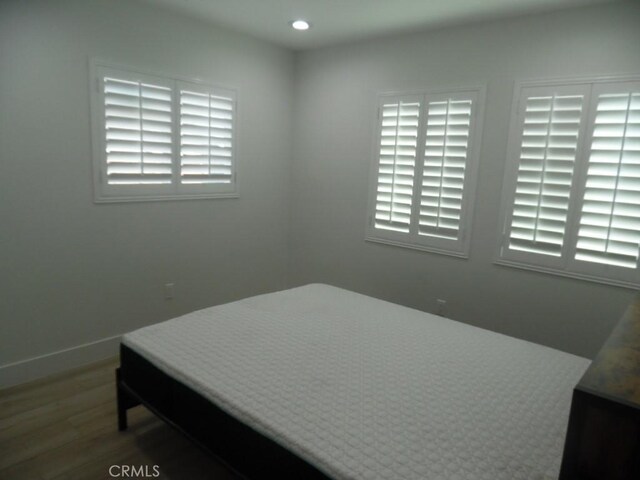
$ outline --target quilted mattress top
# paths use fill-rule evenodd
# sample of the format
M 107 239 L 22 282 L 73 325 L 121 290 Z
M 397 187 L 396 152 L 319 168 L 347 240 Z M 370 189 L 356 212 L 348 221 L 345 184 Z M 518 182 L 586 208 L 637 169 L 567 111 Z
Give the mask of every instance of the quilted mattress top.
M 554 479 L 558 476 L 573 387 L 589 365 L 587 359 L 327 285 L 314 284 L 201 310 L 129 333 L 122 341 L 171 376 L 203 395 L 238 419 L 266 435 L 337 480 L 357 479 L 472 480 L 533 480 Z

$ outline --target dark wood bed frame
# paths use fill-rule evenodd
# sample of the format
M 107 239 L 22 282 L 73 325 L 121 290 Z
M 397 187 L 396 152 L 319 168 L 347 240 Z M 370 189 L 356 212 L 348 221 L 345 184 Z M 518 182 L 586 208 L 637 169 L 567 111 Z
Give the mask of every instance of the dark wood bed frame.
M 640 294 L 627 311 L 574 390 L 560 476 L 560 480 L 640 480 Z M 142 404 L 205 450 L 225 463 L 241 476 L 254 479 L 265 478 L 331 480 L 326 474 L 269 438 L 236 419 L 202 396 L 165 373 L 130 348 L 120 345 L 121 365 L 116 371 L 118 414 L 118 426 L 121 431 L 127 429 L 127 409 Z
M 128 347 L 120 344 L 121 366 L 116 371 L 118 414 L 118 427 L 121 432 L 127 428 L 127 409 L 142 404 L 209 453 L 215 456 L 242 477 L 253 479 L 271 478 L 288 479 L 330 480 L 328 476 L 277 443 L 236 419 L 196 392 L 163 372 L 150 362 Z

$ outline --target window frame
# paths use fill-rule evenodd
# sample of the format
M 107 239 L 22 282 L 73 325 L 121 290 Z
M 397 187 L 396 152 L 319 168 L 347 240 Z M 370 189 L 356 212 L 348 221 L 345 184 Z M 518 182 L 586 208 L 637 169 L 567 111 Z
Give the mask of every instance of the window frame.
M 539 266 L 545 268 L 562 268 L 563 262 L 567 255 L 569 231 L 569 226 L 575 210 L 575 202 L 570 201 L 576 193 L 577 183 L 577 164 L 583 148 L 583 138 L 586 133 L 586 117 L 581 115 L 578 140 L 571 187 L 569 205 L 565 227 L 565 237 L 560 257 L 546 256 L 528 252 L 508 250 L 506 254 L 502 251 L 508 241 L 509 233 L 508 229 L 512 222 L 519 167 L 519 157 L 523 134 L 523 129 L 525 109 L 521 107 L 521 101 L 526 99 L 524 95 L 525 89 L 531 89 L 533 94 L 546 94 L 545 90 L 549 87 L 557 87 L 563 90 L 563 94 L 581 93 L 577 89 L 585 90 L 584 95 L 583 112 L 589 109 L 589 96 L 584 83 L 577 83 L 573 85 L 567 85 L 558 82 L 532 83 L 522 83 L 522 84 L 514 90 L 514 95 L 509 127 L 509 132 L 503 191 L 501 205 L 501 243 L 498 253 L 501 259 L 510 262 L 526 265 Z
M 496 247 L 493 262 L 498 265 L 539 272 L 598 283 L 637 289 L 640 285 L 640 266 L 634 270 L 602 264 L 593 264 L 575 259 L 575 254 L 581 209 L 583 205 L 589 160 L 595 125 L 595 108 L 597 104 L 599 91 L 608 84 L 621 84 L 640 81 L 640 75 L 612 75 L 541 79 L 517 80 L 514 84 L 509 125 L 505 170 L 500 205 Z M 525 89 L 546 89 L 550 87 L 564 88 L 571 93 L 587 87 L 580 122 L 580 128 L 565 230 L 565 236 L 560 257 L 524 252 L 508 251 L 509 230 L 512 217 L 518 171 L 522 132 L 520 105 Z
M 474 207 L 478 177 L 486 94 L 486 85 L 467 86 L 401 91 L 378 92 L 373 124 L 374 137 L 370 163 L 367 210 L 365 236 L 365 241 L 390 245 L 410 249 L 468 259 Z M 466 162 L 462 204 L 460 212 L 460 233 L 458 239 L 449 239 L 428 235 L 419 235 L 418 230 L 419 204 L 421 197 L 421 185 L 424 172 L 424 156 L 429 102 L 452 98 L 457 99 L 464 98 L 465 94 L 472 96 L 474 102 L 471 119 L 467 158 Z M 390 99 L 397 100 L 420 100 L 420 107 L 413 186 L 410 231 L 406 233 L 375 228 L 375 218 L 380 156 L 381 119 L 380 117 L 383 104 Z
M 94 203 L 117 203 L 226 198 L 238 198 L 239 194 L 237 169 L 239 156 L 238 133 L 238 89 L 225 86 L 220 86 L 206 80 L 150 71 L 90 57 L 89 64 L 91 149 L 92 153 L 92 170 Z M 110 74 L 117 79 L 146 82 L 170 88 L 171 93 L 172 183 L 168 185 L 146 185 L 142 184 L 122 185 L 109 185 L 106 180 L 106 141 L 104 91 L 104 75 Z M 180 85 L 187 85 L 199 91 L 206 91 L 211 94 L 220 93 L 232 95 L 233 101 L 232 138 L 232 180 L 230 184 L 209 187 L 204 185 L 189 186 L 181 183 L 180 124 L 180 104 L 179 89 Z

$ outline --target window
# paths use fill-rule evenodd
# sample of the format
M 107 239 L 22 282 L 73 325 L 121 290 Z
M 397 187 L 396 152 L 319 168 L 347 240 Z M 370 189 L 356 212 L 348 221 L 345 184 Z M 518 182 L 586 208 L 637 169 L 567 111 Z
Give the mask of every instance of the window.
M 373 241 L 464 257 L 468 255 L 472 200 L 478 162 L 481 115 L 482 88 L 450 92 L 402 95 L 381 95 L 379 100 L 375 159 L 370 188 L 369 217 L 366 240 Z
M 97 202 L 221 197 L 237 196 L 235 168 L 235 93 L 231 90 L 221 89 L 193 81 L 148 75 L 92 62 L 92 98 L 95 198 Z
M 116 79 L 106 75 L 103 79 L 104 119 L 104 147 L 106 183 L 111 186 L 140 185 L 170 185 L 172 181 L 172 94 L 169 84 L 159 79 L 147 79 L 125 80 L 123 75 Z
M 204 191 L 211 187 L 229 186 L 233 184 L 233 126 L 234 102 L 232 93 L 219 91 L 213 93 L 206 87 L 179 82 L 180 106 L 180 164 L 182 185 L 196 187 Z
M 505 185 L 503 224 L 498 263 L 540 270 L 619 285 L 636 286 L 640 283 L 638 265 L 640 238 L 640 80 L 616 81 L 597 79 L 587 79 L 568 83 L 529 82 L 517 85 L 512 120 Z

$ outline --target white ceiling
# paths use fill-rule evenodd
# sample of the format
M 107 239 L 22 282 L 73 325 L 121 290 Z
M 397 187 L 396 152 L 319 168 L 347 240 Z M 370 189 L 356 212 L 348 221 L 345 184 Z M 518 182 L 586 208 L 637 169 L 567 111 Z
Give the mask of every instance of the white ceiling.
M 487 19 L 601 3 L 616 0 L 144 0 L 155 5 L 168 7 L 176 11 L 208 21 L 213 24 L 227 27 L 288 48 L 298 50 L 318 47 L 394 33 L 432 28 L 483 19 Z M 287 23 L 300 17 L 311 22 L 312 28 L 306 32 L 294 31 Z

